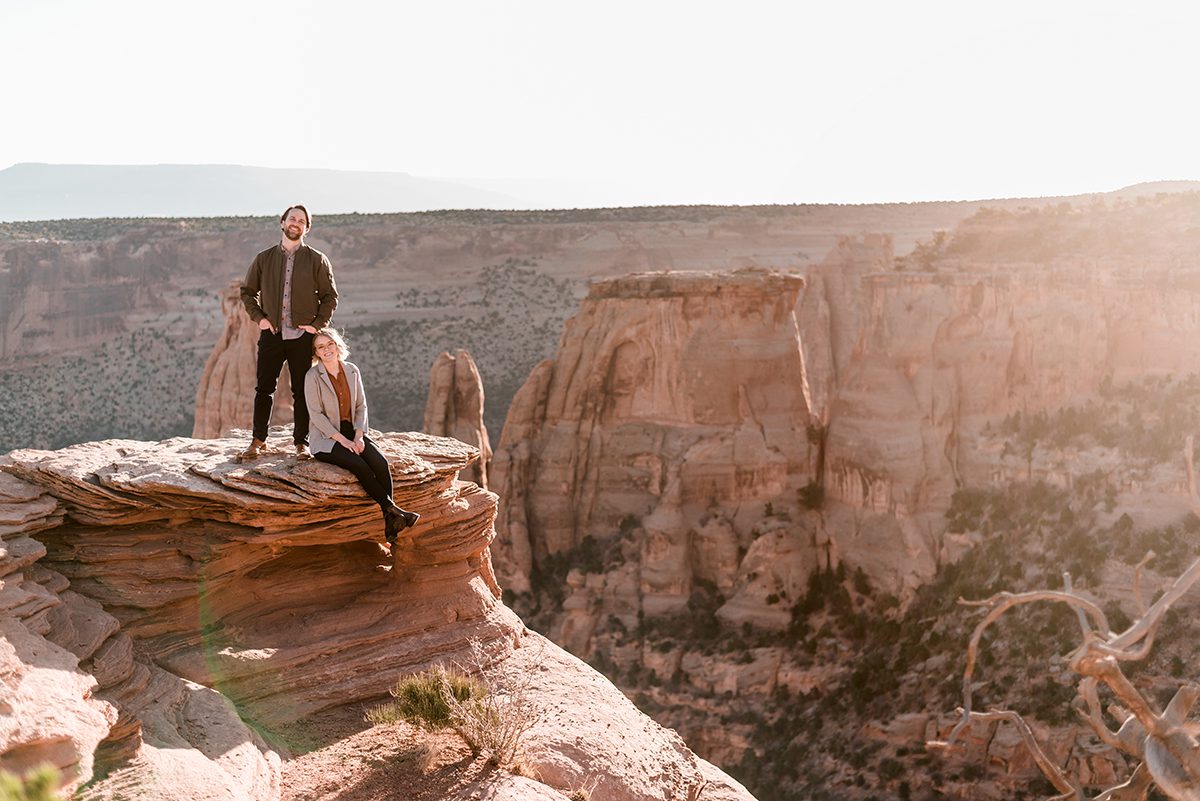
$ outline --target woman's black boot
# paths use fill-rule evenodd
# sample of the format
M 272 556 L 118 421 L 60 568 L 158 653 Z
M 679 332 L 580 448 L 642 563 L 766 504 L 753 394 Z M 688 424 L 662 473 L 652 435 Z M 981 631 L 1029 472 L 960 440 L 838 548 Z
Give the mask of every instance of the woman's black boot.
M 398 529 L 393 513 L 394 506 L 393 509 L 385 510 L 383 515 L 384 521 L 384 529 L 385 539 L 389 546 L 396 544 Z
M 397 532 L 401 531 L 414 525 L 421 516 L 417 513 L 405 510 L 396 505 L 387 513 L 392 519 Z

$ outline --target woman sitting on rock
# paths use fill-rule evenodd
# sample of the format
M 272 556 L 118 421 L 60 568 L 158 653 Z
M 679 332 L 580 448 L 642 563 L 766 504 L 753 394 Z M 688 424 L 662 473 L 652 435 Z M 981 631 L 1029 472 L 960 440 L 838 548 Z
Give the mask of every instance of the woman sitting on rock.
M 396 505 L 391 496 L 393 486 L 388 462 L 367 435 L 367 405 L 359 368 L 343 360 L 350 352 L 341 335 L 334 328 L 324 327 L 313 338 L 314 359 L 305 377 L 305 397 L 310 417 L 309 442 L 311 453 L 316 459 L 350 470 L 383 512 L 385 538 L 389 545 L 395 545 L 398 532 L 416 523 L 420 515 L 402 509 Z

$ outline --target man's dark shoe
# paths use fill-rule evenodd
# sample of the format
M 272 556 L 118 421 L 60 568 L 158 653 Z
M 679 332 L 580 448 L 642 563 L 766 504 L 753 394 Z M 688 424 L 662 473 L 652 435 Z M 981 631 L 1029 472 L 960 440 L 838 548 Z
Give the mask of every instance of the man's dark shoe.
M 295 443 L 295 452 L 298 460 L 304 460 L 312 458 L 312 456 L 306 443 Z
M 265 449 L 266 443 L 262 440 L 255 438 L 247 448 L 236 457 L 238 462 L 244 462 L 251 461 L 259 457 Z

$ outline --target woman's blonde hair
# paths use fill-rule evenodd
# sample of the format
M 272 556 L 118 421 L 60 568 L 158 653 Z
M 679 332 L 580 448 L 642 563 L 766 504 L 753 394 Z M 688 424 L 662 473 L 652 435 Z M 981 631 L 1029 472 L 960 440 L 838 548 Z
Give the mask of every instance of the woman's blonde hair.
M 312 364 L 316 364 L 319 360 L 315 347 L 317 337 L 324 336 L 333 341 L 337 347 L 339 352 L 339 358 L 343 360 L 350 354 L 350 349 L 342 335 L 334 328 L 327 326 L 317 331 L 313 341 L 314 348 L 312 359 Z

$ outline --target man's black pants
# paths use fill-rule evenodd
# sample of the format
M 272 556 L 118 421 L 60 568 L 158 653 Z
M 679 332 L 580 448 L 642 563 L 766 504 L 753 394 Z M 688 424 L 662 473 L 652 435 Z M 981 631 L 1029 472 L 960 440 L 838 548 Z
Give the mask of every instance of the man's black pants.
M 273 402 L 273 397 L 281 369 L 286 361 L 288 366 L 294 407 L 294 427 L 293 438 L 296 445 L 307 444 L 309 432 L 309 416 L 304 393 L 304 378 L 312 363 L 312 344 L 314 335 L 304 331 L 298 339 L 286 340 L 278 333 L 262 330 L 258 341 L 256 383 L 253 422 L 253 437 L 262 441 L 266 440 Z
M 316 459 L 347 469 L 355 475 L 370 497 L 377 502 L 384 511 L 392 506 L 392 492 L 393 486 L 388 463 L 369 437 L 364 436 L 365 447 L 361 455 L 354 453 L 339 443 L 333 445 L 332 451 L 313 454 Z M 353 440 L 355 432 L 352 422 L 342 420 L 340 424 L 340 433 L 348 439 Z

